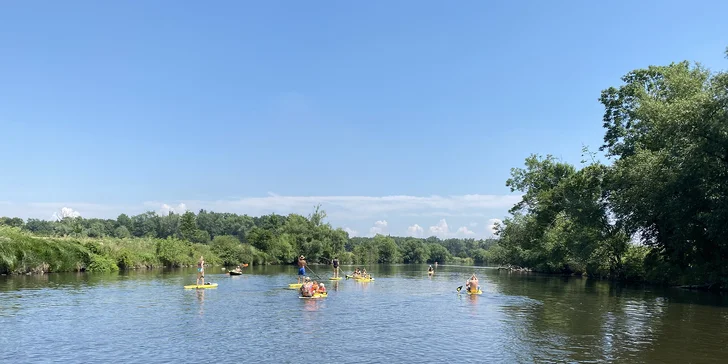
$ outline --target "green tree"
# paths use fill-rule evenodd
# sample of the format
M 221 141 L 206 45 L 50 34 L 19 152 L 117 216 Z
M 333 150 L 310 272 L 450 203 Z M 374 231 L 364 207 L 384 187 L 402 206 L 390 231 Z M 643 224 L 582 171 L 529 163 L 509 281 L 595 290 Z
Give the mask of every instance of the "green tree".
M 127 238 L 131 237 L 131 234 L 126 226 L 120 226 L 116 228 L 114 232 L 114 236 L 118 238 Z
M 630 234 L 639 233 L 643 241 L 669 263 L 679 268 L 681 275 L 688 275 L 697 280 L 728 284 L 728 267 L 725 263 L 728 249 L 728 185 L 725 181 L 728 174 L 728 76 L 725 72 L 712 73 L 699 65 L 691 66 L 688 61 L 634 70 L 623 77 L 624 85 L 603 90 L 600 100 L 605 107 L 604 124 L 606 131 L 602 148 L 610 156 L 616 158 L 612 183 L 612 208 L 617 219 L 624 223 Z
M 197 231 L 197 227 L 194 212 L 188 211 L 182 215 L 180 220 L 179 231 L 182 238 L 191 241 L 196 231 Z

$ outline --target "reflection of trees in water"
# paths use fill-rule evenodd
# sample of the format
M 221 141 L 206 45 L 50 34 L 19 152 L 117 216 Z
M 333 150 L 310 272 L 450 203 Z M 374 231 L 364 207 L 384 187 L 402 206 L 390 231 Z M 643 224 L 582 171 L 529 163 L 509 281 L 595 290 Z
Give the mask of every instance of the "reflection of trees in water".
M 626 359 L 633 357 L 638 350 L 646 350 L 655 339 L 654 333 L 664 309 L 664 303 L 645 291 L 628 291 L 607 282 L 577 278 L 562 278 L 531 276 L 516 276 L 496 279 L 497 291 L 506 295 L 512 303 L 507 303 L 503 310 L 516 327 L 514 334 L 519 336 L 525 342 L 531 343 L 532 358 L 542 360 L 557 358 L 577 361 Z M 541 304 L 531 304 L 530 299 L 539 300 Z

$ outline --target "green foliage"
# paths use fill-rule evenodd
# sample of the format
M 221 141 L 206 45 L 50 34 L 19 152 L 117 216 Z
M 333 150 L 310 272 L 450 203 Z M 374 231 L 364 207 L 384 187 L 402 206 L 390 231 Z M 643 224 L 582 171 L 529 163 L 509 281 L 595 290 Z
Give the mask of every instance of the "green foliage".
M 499 243 L 505 254 L 497 259 L 549 272 L 578 273 L 637 281 L 701 284 L 707 282 L 728 286 L 728 239 L 728 106 L 728 74 L 721 72 L 714 73 L 687 62 L 634 70 L 623 77 L 624 85 L 603 90 L 600 100 L 605 109 L 603 124 L 605 129 L 604 142 L 600 149 L 616 161 L 607 167 L 595 160 L 595 154 L 583 149 L 592 161 L 579 170 L 548 155 L 545 159 L 534 156 L 527 158 L 525 169 L 512 169 L 512 177 L 506 183 L 514 191 L 523 192 L 523 200 L 510 210 L 513 215 L 498 229 Z M 643 245 L 629 244 L 632 236 L 640 236 Z
M 87 270 L 91 272 L 112 272 L 120 270 L 116 263 L 111 257 L 107 256 L 100 255 L 94 254 L 90 254 L 90 262 L 88 266 Z
M 197 260 L 190 254 L 191 250 L 190 243 L 174 238 L 159 239 L 156 244 L 156 253 L 163 265 L 171 267 L 180 267 L 193 264 Z
M 219 257 L 224 265 L 229 266 L 252 262 L 252 258 L 246 251 L 246 250 L 238 239 L 233 236 L 225 235 L 227 236 L 218 236 L 213 239 L 210 245 L 211 251 Z
M 131 237 L 131 234 L 127 227 L 122 225 L 122 226 L 117 227 L 114 231 L 114 236 L 118 238 L 127 238 Z
M 182 215 L 179 227 L 179 231 L 180 235 L 183 239 L 191 240 L 197 231 L 197 227 L 195 219 L 195 215 L 191 211 L 187 211 Z

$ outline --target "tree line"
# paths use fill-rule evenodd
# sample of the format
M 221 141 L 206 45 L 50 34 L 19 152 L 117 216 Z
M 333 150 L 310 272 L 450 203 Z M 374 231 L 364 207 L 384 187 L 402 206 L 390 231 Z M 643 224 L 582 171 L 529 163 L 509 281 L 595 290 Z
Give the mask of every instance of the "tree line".
M 499 244 L 505 251 L 506 261 L 545 272 L 578 273 L 629 280 L 698 285 L 717 289 L 728 285 L 728 75 L 725 71 L 713 72 L 699 65 L 685 61 L 662 66 L 651 66 L 629 72 L 622 79 L 623 85 L 603 90 L 599 99 L 604 108 L 603 126 L 605 130 L 603 142 L 599 149 L 611 163 L 605 164 L 597 160 L 597 153 L 584 148 L 584 159 L 580 167 L 546 156 L 530 155 L 522 168 L 514 168 L 506 184 L 511 190 L 523 192 L 523 199 L 510 210 L 511 215 L 498 228 Z
M 76 217 L 64 217 L 56 221 L 0 217 L 0 224 L 18 228 L 35 236 L 95 239 L 157 239 L 176 240 L 209 247 L 224 265 L 234 265 L 242 263 L 257 264 L 294 264 L 299 255 L 304 254 L 311 263 L 328 263 L 336 256 L 342 263 L 361 264 L 392 263 L 441 263 L 454 262 L 466 264 L 488 264 L 498 262 L 488 249 L 495 246 L 495 240 L 453 239 L 398 237 L 379 235 L 372 237 L 350 237 L 346 231 L 336 228 L 325 222 L 326 213 L 317 205 L 309 216 L 294 214 L 285 215 L 271 214 L 258 217 L 201 210 L 196 214 L 190 211 L 180 214 L 172 213 L 161 215 L 151 211 L 133 216 L 122 214 L 115 219 L 103 219 Z M 180 263 L 185 259 L 177 259 Z

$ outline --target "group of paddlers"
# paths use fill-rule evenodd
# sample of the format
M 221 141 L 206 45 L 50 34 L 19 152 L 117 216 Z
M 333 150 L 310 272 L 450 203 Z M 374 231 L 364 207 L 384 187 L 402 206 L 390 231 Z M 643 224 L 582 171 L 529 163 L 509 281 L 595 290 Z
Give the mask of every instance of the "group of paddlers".
M 357 267 L 355 271 L 353 272 L 351 277 L 355 279 L 369 279 L 371 278 L 371 274 L 368 274 L 366 270 L 367 269 L 361 269 Z
M 319 283 L 316 281 L 311 281 L 310 277 L 305 277 L 300 290 L 302 297 L 311 297 L 315 294 L 322 294 L 326 293 L 326 288 L 323 282 Z

